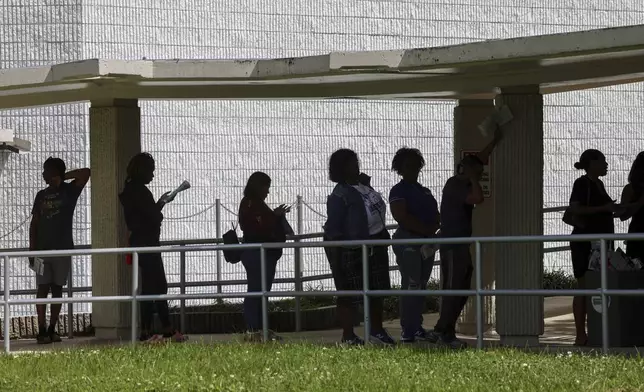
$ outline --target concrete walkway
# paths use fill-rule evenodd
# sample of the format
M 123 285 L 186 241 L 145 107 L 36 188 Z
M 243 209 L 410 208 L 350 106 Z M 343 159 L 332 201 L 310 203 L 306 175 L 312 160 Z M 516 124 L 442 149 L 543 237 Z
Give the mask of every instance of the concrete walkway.
M 582 348 L 573 346 L 575 335 L 574 320 L 570 312 L 572 297 L 551 297 L 544 300 L 545 317 L 544 321 L 545 327 L 544 333 L 540 338 L 540 346 L 527 349 L 543 352 L 563 353 L 574 352 L 598 352 L 599 348 L 586 347 Z M 48 352 L 46 351 L 74 348 L 96 349 L 102 346 L 113 345 L 127 345 L 130 341 L 108 341 L 96 339 L 92 337 L 80 337 L 72 339 L 63 338 L 61 343 L 46 345 L 39 345 L 33 340 L 17 340 L 11 341 L 11 352 L 19 353 Z M 326 345 L 336 345 L 341 335 L 341 330 L 327 330 L 325 331 L 308 331 L 296 333 L 287 333 L 281 334 L 287 342 L 303 342 Z M 212 334 L 210 335 L 190 335 L 190 342 L 199 343 L 220 343 L 241 342 L 241 334 Z M 485 347 L 494 347 L 499 345 L 499 337 L 494 330 L 484 335 Z M 400 328 L 399 319 L 387 321 L 385 325 L 391 335 L 397 338 L 400 334 Z M 431 328 L 435 324 L 438 315 L 435 313 L 425 315 L 424 325 Z M 638 350 L 627 348 L 614 348 L 610 352 L 621 354 L 635 354 Z M 459 336 L 472 346 L 476 346 L 476 336 Z M 426 346 L 430 349 L 433 345 L 416 343 L 420 347 Z M 356 331 L 362 335 L 362 327 L 357 327 Z

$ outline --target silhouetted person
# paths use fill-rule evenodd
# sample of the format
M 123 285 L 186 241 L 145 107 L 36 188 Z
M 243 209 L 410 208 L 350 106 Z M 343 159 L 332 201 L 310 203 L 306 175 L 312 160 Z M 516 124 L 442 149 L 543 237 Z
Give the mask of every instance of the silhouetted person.
M 628 176 L 628 183 L 624 188 L 622 192 L 620 203 L 622 210 L 620 217 L 622 221 L 631 219 L 628 230 L 629 233 L 644 233 L 644 152 L 640 152 L 637 156 L 633 163 Z M 644 263 L 644 241 L 640 241 L 628 240 L 626 244 L 626 251 L 627 255 L 633 258 L 637 258 Z
M 605 233 L 610 234 L 614 233 L 614 220 L 613 213 L 618 209 L 612 198 L 608 195 L 600 178 L 606 175 L 608 167 L 604 154 L 594 149 L 589 149 L 582 153 L 579 160 L 574 166 L 576 170 L 584 170 L 586 174 L 577 179 L 574 183 L 569 203 L 569 211 L 574 217 L 574 221 L 572 234 L 600 234 Z M 586 284 L 584 278 L 587 270 L 592 249 L 591 241 L 570 242 L 573 271 L 579 288 L 584 289 Z M 576 345 L 587 345 L 586 320 L 587 315 L 586 296 L 575 296 L 573 300 L 573 311 L 576 329 Z M 607 240 L 607 247 L 612 248 L 614 243 Z
M 327 220 L 324 226 L 324 241 L 340 241 L 382 239 L 390 239 L 385 223 L 386 205 L 380 194 L 367 184 L 369 176 L 361 175 L 357 153 L 351 150 L 341 149 L 332 154 L 329 161 L 329 177 L 336 185 L 327 201 Z M 364 285 L 363 279 L 362 246 L 325 248 L 337 290 L 362 290 Z M 390 290 L 389 263 L 387 246 L 368 246 L 369 270 L 369 290 Z M 342 342 L 351 345 L 364 345 L 363 339 L 356 335 L 353 328 L 356 314 L 356 305 L 362 301 L 362 297 L 337 297 L 337 312 L 343 331 Z M 368 339 L 372 342 L 389 345 L 396 343 L 383 327 L 383 297 L 370 297 L 371 335 Z
M 73 216 L 78 199 L 90 177 L 90 170 L 86 168 L 66 172 L 66 165 L 62 159 L 49 157 L 43 164 L 43 178 L 48 187 L 37 193 L 32 210 L 32 219 L 30 227 L 30 250 L 66 250 L 74 248 L 73 235 Z M 42 273 L 36 272 L 37 298 L 47 298 L 50 291 L 53 298 L 61 298 L 63 287 L 67 282 L 71 267 L 72 256 L 44 257 Z M 46 305 L 36 305 L 38 318 L 39 330 L 37 342 L 41 344 L 61 341 L 60 337 L 55 330 L 58 320 L 62 304 L 51 304 L 50 322 L 48 329 L 46 322 Z M 34 266 L 35 260 L 30 258 L 30 266 Z
M 271 185 L 271 178 L 263 172 L 255 172 L 249 177 L 244 192 L 244 196 L 240 204 L 238 216 L 240 228 L 243 232 L 243 243 L 259 243 L 286 242 L 286 221 L 285 214 L 290 211 L 290 207 L 282 205 L 272 210 L 265 202 Z M 244 315 L 247 326 L 247 333 L 245 337 L 246 341 L 261 341 L 263 325 L 262 316 L 262 297 L 245 297 L 244 302 Z M 261 249 L 250 249 L 242 251 L 241 260 L 247 274 L 248 292 L 262 292 L 261 265 Z M 266 271 L 266 287 L 270 292 L 275 277 L 277 263 L 283 253 L 283 249 L 267 249 L 265 253 Z M 269 340 L 282 340 L 270 330 Z
M 173 201 L 166 194 L 156 201 L 147 186 L 154 179 L 155 161 L 149 153 L 139 153 L 130 160 L 127 169 L 127 177 L 123 191 L 119 196 L 123 208 L 126 224 L 130 233 L 129 242 L 130 247 L 160 247 L 161 224 L 163 219 L 162 210 L 167 202 Z M 178 342 L 182 342 L 187 338 L 172 328 L 167 300 L 139 301 L 141 322 L 140 340 L 153 343 L 167 339 Z M 169 291 L 161 253 L 139 253 L 139 262 L 141 285 L 140 295 L 165 295 Z M 162 334 L 156 334 L 153 330 L 153 324 L 155 308 L 161 322 Z
M 445 238 L 457 238 L 472 237 L 472 217 L 474 206 L 483 203 L 484 197 L 483 190 L 480 183 L 484 169 L 484 165 L 488 163 L 491 154 L 503 135 L 500 129 L 497 129 L 493 140 L 480 152 L 476 155 L 468 155 L 463 158 L 457 170 L 458 174 L 448 179 L 443 189 L 441 205 L 441 236 Z M 446 290 L 470 290 L 473 270 L 472 259 L 470 251 L 470 244 L 442 244 L 440 249 L 442 288 Z M 460 348 L 467 347 L 465 343 L 456 338 L 455 331 L 457 321 L 468 300 L 468 296 L 443 296 L 441 302 L 439 319 L 433 331 L 428 333 L 428 340 L 453 348 Z
M 434 237 L 440 226 L 440 216 L 437 202 L 430 190 L 419 183 L 418 178 L 421 170 L 425 165 L 425 160 L 419 150 L 410 148 L 401 148 L 396 153 L 392 162 L 392 170 L 402 177 L 401 181 L 392 188 L 389 194 L 389 201 L 392 214 L 399 226 L 392 238 L 396 239 L 429 238 Z M 395 245 L 393 248 L 401 276 L 401 285 L 403 290 L 426 290 L 431 274 L 434 262 L 435 251 L 432 245 Z M 402 334 L 401 341 L 407 343 L 427 339 L 427 332 L 422 326 L 426 295 L 414 297 L 408 296 L 400 296 L 400 306 Z

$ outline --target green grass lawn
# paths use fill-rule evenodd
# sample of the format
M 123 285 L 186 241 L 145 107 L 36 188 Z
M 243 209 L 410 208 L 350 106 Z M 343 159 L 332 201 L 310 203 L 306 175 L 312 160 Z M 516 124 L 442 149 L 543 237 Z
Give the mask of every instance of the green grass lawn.
M 0 391 L 22 392 L 53 391 L 79 392 L 94 391 L 383 391 L 628 391 L 644 390 L 644 361 L 640 358 L 610 357 L 564 354 L 534 354 L 506 350 L 449 352 L 407 348 L 389 349 L 367 348 L 342 348 L 300 345 L 247 345 L 234 343 L 217 345 L 192 344 L 129 348 L 104 348 L 97 350 L 76 350 L 0 357 Z

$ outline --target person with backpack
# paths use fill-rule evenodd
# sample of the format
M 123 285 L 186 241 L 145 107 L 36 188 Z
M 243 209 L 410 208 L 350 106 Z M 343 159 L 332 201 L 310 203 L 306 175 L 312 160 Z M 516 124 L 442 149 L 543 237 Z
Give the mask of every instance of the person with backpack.
M 336 185 L 327 200 L 327 220 L 324 226 L 324 241 L 347 241 L 381 239 L 391 239 L 385 225 L 386 205 L 381 195 L 371 187 L 369 177 L 361 173 L 357 153 L 348 149 L 339 149 L 332 154 L 329 161 L 329 177 Z M 362 290 L 364 286 L 363 275 L 362 246 L 325 248 L 337 291 L 346 291 Z M 389 272 L 389 259 L 387 246 L 368 246 L 369 272 L 368 289 L 373 290 L 389 290 L 391 286 Z M 349 345 L 363 345 L 365 341 L 354 332 L 354 323 L 358 305 L 362 300 L 362 296 L 355 297 L 337 297 L 338 317 L 343 330 L 341 343 Z M 367 337 L 371 343 L 395 346 L 395 342 L 383 326 L 383 297 L 371 297 L 370 305 L 371 336 Z
M 147 186 L 154 178 L 155 162 L 152 156 L 147 153 L 139 153 L 132 158 L 127 167 L 127 177 L 124 188 L 119 197 L 122 206 L 127 227 L 130 233 L 129 238 L 129 246 L 134 247 L 156 247 L 160 246 L 161 225 L 163 218 L 162 210 L 166 204 L 173 200 L 166 193 L 156 202 Z M 184 335 L 172 328 L 167 300 L 139 301 L 141 322 L 140 340 L 150 343 L 155 343 L 167 340 L 181 343 L 187 339 Z M 140 295 L 164 295 L 169 291 L 161 253 L 139 253 L 139 264 L 141 284 Z M 155 308 L 161 322 L 162 334 L 154 334 L 153 329 L 153 321 Z
M 291 208 L 283 204 L 272 210 L 265 202 L 271 183 L 271 178 L 264 172 L 255 172 L 248 179 L 240 205 L 238 214 L 239 226 L 243 233 L 243 243 L 284 243 L 290 227 L 285 216 Z M 259 342 L 263 340 L 262 333 L 263 326 L 262 317 L 262 297 L 245 297 L 244 302 L 244 315 L 247 326 L 246 341 Z M 248 292 L 262 292 L 261 255 L 261 249 L 250 249 L 242 251 L 239 257 L 247 273 Z M 266 249 L 265 254 L 266 288 L 270 291 L 275 277 L 277 264 L 283 253 L 283 249 Z M 269 339 L 275 341 L 282 339 L 270 330 Z
M 569 202 L 569 206 L 563 217 L 564 222 L 573 227 L 572 234 L 614 234 L 614 213 L 619 212 L 620 208 L 608 194 L 600 177 L 607 176 L 608 166 L 605 156 L 601 151 L 594 149 L 588 149 L 581 154 L 579 161 L 574 164 L 575 169 L 585 171 L 585 175 L 578 178 L 574 183 Z M 592 250 L 592 245 L 590 241 L 572 241 L 570 245 L 573 270 L 579 289 L 585 289 L 584 277 L 588 269 L 589 261 Z M 576 330 L 575 345 L 582 346 L 587 345 L 586 320 L 587 315 L 586 296 L 574 296 L 573 301 L 573 312 Z M 613 249 L 613 241 L 607 241 L 607 247 Z

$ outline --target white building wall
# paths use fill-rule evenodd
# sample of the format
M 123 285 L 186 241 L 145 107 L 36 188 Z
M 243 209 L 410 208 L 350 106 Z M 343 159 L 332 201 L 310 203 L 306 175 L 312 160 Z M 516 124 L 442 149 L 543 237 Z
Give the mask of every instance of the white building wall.
M 0 68 L 40 65 L 89 58 L 255 58 L 301 56 L 344 50 L 373 50 L 448 45 L 481 40 L 555 33 L 644 23 L 644 3 L 634 0 L 615 1 L 587 0 L 582 1 L 526 0 L 519 7 L 515 1 L 447 0 L 416 1 L 344 0 L 240 0 L 192 0 L 188 2 L 153 0 L 78 0 L 59 5 L 54 0 L 12 0 L 0 4 Z M 189 219 L 176 219 L 204 211 L 219 197 L 225 207 L 235 212 L 245 180 L 253 170 L 264 170 L 274 178 L 270 203 L 292 203 L 299 193 L 314 210 L 324 213 L 324 202 L 331 185 L 326 178 L 326 162 L 330 153 L 340 147 L 352 147 L 361 155 L 364 171 L 372 175 L 375 187 L 386 194 L 397 179 L 389 170 L 391 156 L 402 145 L 420 147 L 429 162 L 422 179 L 440 199 L 441 186 L 451 173 L 452 102 L 325 101 L 315 102 L 230 101 L 226 102 L 185 101 L 177 102 L 143 102 L 143 146 L 157 158 L 158 172 L 152 191 L 158 195 L 188 178 L 194 187 L 167 207 L 164 239 L 214 237 L 215 227 L 214 208 Z M 641 148 L 642 84 L 637 84 L 546 97 L 545 126 L 545 207 L 565 205 L 572 183 L 578 174 L 571 167 L 585 147 L 605 150 L 612 170 L 606 179 L 611 195 L 617 198 L 631 161 Z M 49 155 L 63 156 L 71 167 L 88 165 L 87 105 L 75 105 L 0 112 L 0 126 L 12 128 L 34 143 L 35 152 L 25 156 L 2 154 L 0 208 L 0 248 L 27 246 L 28 225 L 18 226 L 27 218 L 35 192 L 41 187 L 40 164 Z M 188 280 L 215 280 L 214 255 L 189 256 Z M 75 218 L 77 243 L 89 242 L 89 196 L 83 195 Z M 327 273 L 326 262 L 317 251 L 306 252 L 306 274 Z M 24 264 L 14 266 L 13 287 L 33 288 L 32 278 Z M 87 260 L 77 259 L 74 285 L 91 285 Z M 547 234 L 568 232 L 558 213 L 544 216 Z M 320 231 L 323 218 L 305 208 L 304 232 Z M 546 257 L 547 268 L 570 270 L 566 253 Z M 166 256 L 169 279 L 178 281 L 177 256 Z M 225 278 L 244 278 L 241 266 L 225 267 Z M 278 277 L 288 277 L 292 272 L 292 259 L 285 256 Z M 223 211 L 223 224 L 228 226 L 235 216 Z

